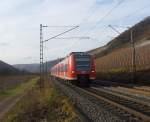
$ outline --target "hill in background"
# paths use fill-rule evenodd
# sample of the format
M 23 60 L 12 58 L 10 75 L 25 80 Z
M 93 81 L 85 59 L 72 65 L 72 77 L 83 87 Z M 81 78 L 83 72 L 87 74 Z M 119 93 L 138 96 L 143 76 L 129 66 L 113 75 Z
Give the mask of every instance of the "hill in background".
M 0 60 L 0 76 L 7 75 L 12 75 L 21 73 L 21 71 L 11 65 L 8 64 Z
M 130 29 L 125 31 L 104 46 L 99 48 L 88 51 L 90 53 L 96 56 L 96 65 L 97 79 L 112 81 L 130 82 L 131 81 L 142 81 L 144 82 L 149 81 L 150 77 L 150 50 L 150 17 L 147 17 L 147 18 L 140 22 L 135 25 Z M 133 39 L 135 46 L 135 54 L 133 57 L 133 49 L 131 41 L 131 30 L 132 30 Z M 133 59 L 135 59 L 134 64 L 134 70 L 133 67 Z
M 20 70 L 24 70 L 29 72 L 32 73 L 39 73 L 40 71 L 40 64 L 17 64 L 12 66 L 14 66 L 14 67 Z M 46 63 L 44 63 L 44 67 L 45 71 L 48 70 L 49 71 L 52 66 L 58 63 L 61 59 L 57 59 L 55 60 L 49 61 Z
M 133 36 L 133 40 L 135 43 L 137 45 L 150 40 L 150 16 L 146 18 L 142 21 L 138 23 L 129 29 L 120 34 L 119 36 L 115 38 L 104 46 L 102 47 L 101 47 L 88 51 L 89 53 L 95 55 L 96 58 L 101 57 L 105 55 L 114 51 L 115 50 L 127 47 L 130 47 L 131 45 L 131 31 L 132 29 Z
M 24 70 L 29 72 L 32 73 L 39 73 L 40 72 L 39 68 L 40 70 L 40 65 L 38 64 L 16 64 L 12 66 L 14 66 L 14 67 L 20 70 Z

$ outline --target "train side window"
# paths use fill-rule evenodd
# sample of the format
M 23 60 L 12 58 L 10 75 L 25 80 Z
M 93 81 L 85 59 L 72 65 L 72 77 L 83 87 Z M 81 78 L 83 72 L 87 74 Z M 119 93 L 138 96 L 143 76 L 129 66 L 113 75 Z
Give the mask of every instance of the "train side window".
M 67 63 L 65 66 L 65 70 L 66 72 L 68 68 L 67 67 Z
M 66 65 L 64 65 L 64 72 L 66 71 L 66 67 L 65 69 Z
M 63 72 L 65 72 L 65 64 L 63 67 Z
M 68 65 L 66 65 L 66 72 L 68 69 Z
M 64 65 L 61 65 L 60 70 L 62 72 L 64 72 Z
M 63 72 L 63 65 L 61 65 L 60 68 L 60 72 Z
M 64 66 L 64 73 L 66 70 L 66 63 Z

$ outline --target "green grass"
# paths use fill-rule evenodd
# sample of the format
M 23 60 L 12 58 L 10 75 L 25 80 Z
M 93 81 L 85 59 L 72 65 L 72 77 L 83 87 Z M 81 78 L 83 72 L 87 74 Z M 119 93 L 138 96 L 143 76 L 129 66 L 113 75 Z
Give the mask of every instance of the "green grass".
M 28 81 L 30 82 L 26 82 L 16 85 L 17 86 L 11 89 L 9 89 L 5 91 L 0 92 L 0 98 L 3 97 L 1 98 L 5 97 L 14 96 L 20 93 L 22 93 L 27 90 L 34 86 L 38 78 L 34 78 L 30 80 Z
M 48 82 L 47 82 L 44 88 L 42 89 L 40 89 L 35 85 L 32 90 L 27 93 L 22 99 L 18 101 L 16 105 L 9 110 L 5 115 L 2 120 L 2 122 L 31 122 L 32 120 L 36 122 L 41 122 L 45 121 L 50 122 L 69 122 L 76 118 L 78 118 L 77 117 L 76 113 L 75 113 L 71 103 L 70 103 L 68 98 L 62 94 Z

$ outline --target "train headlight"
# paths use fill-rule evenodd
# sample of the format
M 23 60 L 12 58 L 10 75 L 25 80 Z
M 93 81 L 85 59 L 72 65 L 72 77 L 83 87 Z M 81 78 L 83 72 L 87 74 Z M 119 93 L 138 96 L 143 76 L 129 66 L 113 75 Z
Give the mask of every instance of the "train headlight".
M 94 73 L 96 71 L 93 70 L 90 72 Z
M 73 74 L 76 72 L 74 71 L 70 72 Z

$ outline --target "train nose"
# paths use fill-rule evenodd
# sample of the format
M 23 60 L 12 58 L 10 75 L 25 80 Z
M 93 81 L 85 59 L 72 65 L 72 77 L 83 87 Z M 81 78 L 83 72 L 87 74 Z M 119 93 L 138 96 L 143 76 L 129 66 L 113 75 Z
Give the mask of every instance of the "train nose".
M 84 81 L 85 79 L 85 81 L 89 79 L 89 75 L 87 74 L 79 74 L 81 75 L 77 75 L 78 79 Z
M 81 71 L 81 74 L 87 74 L 89 72 L 85 71 Z

